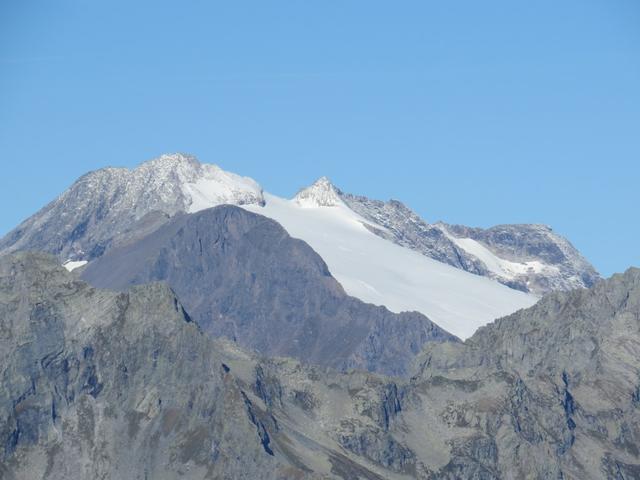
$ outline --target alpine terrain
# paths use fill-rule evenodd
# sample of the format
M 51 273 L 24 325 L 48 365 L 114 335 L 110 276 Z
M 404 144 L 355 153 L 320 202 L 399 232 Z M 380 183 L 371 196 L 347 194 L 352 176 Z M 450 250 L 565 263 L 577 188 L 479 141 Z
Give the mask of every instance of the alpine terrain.
M 53 257 L 36 253 L 13 253 L 0 256 L 0 359 L 3 366 L 0 396 L 1 477 L 6 480 L 87 478 L 124 479 L 279 479 L 398 479 L 637 478 L 640 474 L 640 270 L 632 269 L 587 289 L 553 293 L 533 306 L 483 327 L 466 342 L 429 343 L 416 362 L 413 377 L 402 379 L 355 371 L 342 374 L 326 367 L 307 366 L 289 358 L 261 358 L 227 341 L 215 340 L 203 333 L 170 289 L 159 283 L 145 284 L 120 293 L 92 288 L 61 267 Z
M 88 173 L 75 182 L 67 191 L 0 240 L 0 254 L 20 250 L 36 250 L 54 254 L 69 269 L 78 268 L 97 259 L 113 248 L 135 242 L 155 231 L 178 213 L 193 213 L 222 204 L 236 205 L 276 220 L 294 237 L 304 240 L 319 254 L 347 294 L 397 313 L 408 311 L 420 312 L 441 327 L 461 338 L 467 338 L 481 325 L 535 303 L 541 294 L 551 291 L 591 286 L 599 277 L 592 266 L 564 239 L 543 226 L 510 225 L 484 230 L 426 222 L 398 201 L 382 202 L 343 193 L 324 178 L 289 200 L 265 193 L 255 181 L 222 170 L 217 166 L 199 163 L 193 156 L 174 154 L 146 162 L 134 169 L 108 168 Z

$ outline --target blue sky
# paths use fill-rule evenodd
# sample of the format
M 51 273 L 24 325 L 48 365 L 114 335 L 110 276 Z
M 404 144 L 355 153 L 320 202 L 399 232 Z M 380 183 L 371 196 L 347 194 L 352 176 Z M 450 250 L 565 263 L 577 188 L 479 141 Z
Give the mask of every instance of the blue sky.
M 109 165 L 131 166 L 166 152 L 189 152 L 229 170 L 255 178 L 269 192 L 287 196 L 324 174 L 344 190 L 381 199 L 399 198 L 430 221 L 441 220 L 475 226 L 520 222 L 546 223 L 567 237 L 606 275 L 640 263 L 640 4 L 637 0 L 493 1 L 357 1 L 111 2 L 3 0 L 0 4 L 0 146 L 2 150 L 0 184 L 0 233 L 4 233 L 51 200 L 85 171 Z

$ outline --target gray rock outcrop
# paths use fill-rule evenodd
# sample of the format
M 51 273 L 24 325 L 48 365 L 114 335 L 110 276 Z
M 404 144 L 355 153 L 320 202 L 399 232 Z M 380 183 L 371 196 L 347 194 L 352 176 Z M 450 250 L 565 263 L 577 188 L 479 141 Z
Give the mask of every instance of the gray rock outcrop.
M 441 224 L 439 226 L 456 237 L 472 239 L 480 243 L 500 258 L 511 262 L 536 261 L 545 267 L 544 271 L 527 271 L 504 279 L 505 283 L 511 280 L 516 288 L 541 294 L 556 291 L 563 291 L 592 286 L 601 278 L 594 268 L 571 244 L 568 240 L 553 231 L 549 226 L 533 224 L 499 225 L 485 229 Z M 500 282 L 500 274 L 495 276 Z

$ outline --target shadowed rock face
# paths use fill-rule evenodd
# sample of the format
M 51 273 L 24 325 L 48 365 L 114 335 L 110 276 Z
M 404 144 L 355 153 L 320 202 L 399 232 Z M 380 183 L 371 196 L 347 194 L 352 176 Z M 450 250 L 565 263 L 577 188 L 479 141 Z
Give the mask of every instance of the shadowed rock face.
M 177 294 L 194 320 L 207 332 L 232 339 L 263 354 L 289 356 L 308 362 L 342 369 L 355 367 L 391 374 L 403 374 L 426 342 L 457 340 L 418 313 L 391 314 L 386 308 L 373 306 L 346 295 L 339 283 L 332 277 L 323 260 L 304 242 L 290 237 L 282 227 L 274 221 L 233 206 L 221 206 L 190 215 L 179 215 L 149 235 L 132 243 L 115 248 L 90 264 L 82 274 L 82 278 L 97 287 L 122 290 L 134 285 L 155 281 L 166 281 Z
M 640 270 L 632 269 L 590 289 L 548 296 L 535 306 L 486 326 L 466 343 L 430 343 L 420 357 L 414 377 L 407 381 L 361 372 L 341 373 L 287 359 L 255 358 L 229 342 L 211 339 L 189 318 L 172 292 L 161 284 L 138 286 L 125 293 L 97 290 L 79 281 L 44 255 L 21 253 L 0 257 L 0 363 L 3 367 L 0 394 L 0 477 L 4 479 L 129 478 L 256 478 L 479 479 L 560 478 L 571 479 L 638 478 L 640 471 Z

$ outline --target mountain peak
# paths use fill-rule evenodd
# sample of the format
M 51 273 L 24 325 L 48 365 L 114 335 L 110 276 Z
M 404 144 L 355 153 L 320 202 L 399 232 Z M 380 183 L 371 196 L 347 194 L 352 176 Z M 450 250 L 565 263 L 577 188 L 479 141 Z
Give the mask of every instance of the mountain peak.
M 318 178 L 312 185 L 319 185 L 332 186 L 332 184 L 330 180 L 327 176 L 322 176 Z
M 263 189 L 254 180 L 225 171 L 216 165 L 199 162 L 195 156 L 179 153 L 161 155 L 134 168 L 109 168 L 97 170 L 84 175 L 54 201 L 30 218 L 0 241 L 0 251 L 27 250 L 37 250 L 49 252 L 58 256 L 60 261 L 86 261 L 101 255 L 116 238 L 151 212 L 160 212 L 168 216 L 181 212 L 194 212 L 222 204 L 244 205 L 249 204 L 264 205 Z
M 186 181 L 194 181 L 199 175 L 203 166 L 195 156 L 181 153 L 173 153 L 171 154 L 164 154 L 156 158 L 143 162 L 134 169 L 133 172 L 138 172 L 146 176 L 149 175 L 164 181 L 168 178 L 173 177 L 179 180 Z
M 142 163 L 140 166 L 149 165 L 183 165 L 200 166 L 200 162 L 194 155 L 178 152 L 175 153 L 163 154 L 160 156 Z
M 326 176 L 322 176 L 311 185 L 299 191 L 292 200 L 303 207 L 331 207 L 341 205 L 343 204 L 340 190 L 336 188 Z

